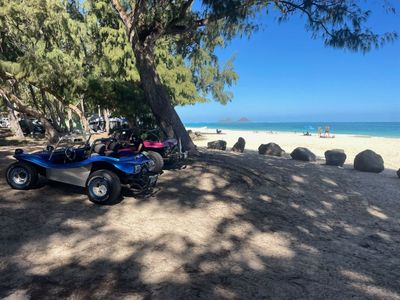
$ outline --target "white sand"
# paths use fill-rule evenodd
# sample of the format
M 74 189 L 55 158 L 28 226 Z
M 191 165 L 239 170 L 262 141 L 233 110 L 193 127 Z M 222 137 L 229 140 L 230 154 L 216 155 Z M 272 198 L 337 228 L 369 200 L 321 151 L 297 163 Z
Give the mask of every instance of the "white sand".
M 187 128 L 203 133 L 204 139 L 194 141 L 197 146 L 206 146 L 209 141 L 221 139 L 226 141 L 228 151 L 232 147 L 239 137 L 243 137 L 246 141 L 246 150 L 257 150 L 260 144 L 265 144 L 271 142 L 278 143 L 288 154 L 297 147 L 307 147 L 318 156 L 323 159 L 325 151 L 333 149 L 343 149 L 347 155 L 346 164 L 353 164 L 354 158 L 358 153 L 369 148 L 382 156 L 385 162 L 386 173 L 400 168 L 400 138 L 390 138 L 362 136 L 336 134 L 334 139 L 320 138 L 315 134 L 311 136 L 304 136 L 300 133 L 277 132 L 255 131 L 223 130 L 221 134 L 216 134 L 215 129 L 211 129 Z

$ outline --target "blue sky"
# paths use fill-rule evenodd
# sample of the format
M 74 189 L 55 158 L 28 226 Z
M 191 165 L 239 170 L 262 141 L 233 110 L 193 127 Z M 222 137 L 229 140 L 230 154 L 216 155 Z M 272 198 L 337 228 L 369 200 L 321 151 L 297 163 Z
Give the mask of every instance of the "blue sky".
M 235 120 L 244 117 L 254 121 L 400 121 L 400 40 L 366 54 L 349 52 L 345 50 L 326 48 L 321 40 L 313 40 L 308 32 L 304 31 L 304 21 L 299 17 L 279 25 L 269 18 L 263 17 L 264 29 L 256 33 L 249 39 L 234 39 L 227 48 L 218 50 L 217 54 L 222 61 L 227 60 L 231 55 L 235 55 L 235 69 L 240 78 L 236 85 L 230 89 L 234 94 L 232 101 L 225 106 L 215 102 L 176 108 L 184 122 L 213 122 L 228 118 Z M 395 30 L 400 33 L 400 16 L 388 15 L 379 10 L 372 15 L 370 22 L 371 27 L 379 32 Z

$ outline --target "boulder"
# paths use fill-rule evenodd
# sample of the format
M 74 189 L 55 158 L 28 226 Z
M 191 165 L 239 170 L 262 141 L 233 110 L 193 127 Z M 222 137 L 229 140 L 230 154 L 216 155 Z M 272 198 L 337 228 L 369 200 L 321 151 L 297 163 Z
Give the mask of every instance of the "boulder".
M 378 154 L 371 150 L 365 150 L 357 155 L 355 158 L 354 163 L 354 168 L 357 170 L 367 172 L 379 173 L 383 171 L 384 169 L 384 161 L 382 157 Z
M 238 141 L 235 143 L 231 150 L 235 152 L 238 152 L 243 153 L 245 148 L 245 143 L 246 145 L 245 139 L 241 137 L 239 137 Z
M 309 149 L 301 147 L 297 147 L 299 148 L 294 149 L 292 153 L 290 154 L 293 159 L 303 161 L 316 161 L 316 155 L 309 150 Z
M 207 147 L 208 149 L 225 150 L 226 150 L 226 143 L 227 145 L 226 141 L 222 140 L 216 140 L 218 141 L 214 141 L 208 142 Z
M 343 150 L 339 149 L 335 149 L 333 150 L 329 150 L 325 152 L 325 156 L 326 162 L 327 165 L 344 167 L 343 166 L 345 161 L 347 157 Z
M 258 149 L 258 153 L 262 155 L 281 156 L 286 152 L 277 144 L 273 143 L 269 143 L 267 144 L 261 144 Z
M 400 179 L 400 168 L 397 172 L 397 175 Z

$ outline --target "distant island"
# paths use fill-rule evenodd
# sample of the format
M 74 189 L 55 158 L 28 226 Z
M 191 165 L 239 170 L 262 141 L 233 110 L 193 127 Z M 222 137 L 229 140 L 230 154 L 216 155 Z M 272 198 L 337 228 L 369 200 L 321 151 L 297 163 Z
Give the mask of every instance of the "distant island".
M 230 118 L 223 119 L 218 121 L 220 123 L 243 123 L 250 122 L 250 120 L 249 119 L 245 117 L 241 117 L 238 121 L 234 121 Z
M 240 122 L 250 122 L 250 120 L 248 118 L 244 117 L 241 118 L 237 121 Z

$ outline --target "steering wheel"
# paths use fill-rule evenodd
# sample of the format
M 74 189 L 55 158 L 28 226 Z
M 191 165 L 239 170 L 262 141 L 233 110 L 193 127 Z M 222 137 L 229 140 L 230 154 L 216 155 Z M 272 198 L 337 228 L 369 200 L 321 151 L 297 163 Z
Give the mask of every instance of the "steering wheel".
M 67 147 L 65 150 L 65 156 L 68 160 L 72 161 L 76 159 L 76 152 L 74 148 L 72 147 Z
M 156 141 L 160 141 L 161 139 L 160 134 L 159 136 L 159 131 L 156 129 L 152 129 L 154 130 L 150 130 L 146 132 L 145 131 L 146 137 L 147 139 L 152 140 L 154 139 Z

